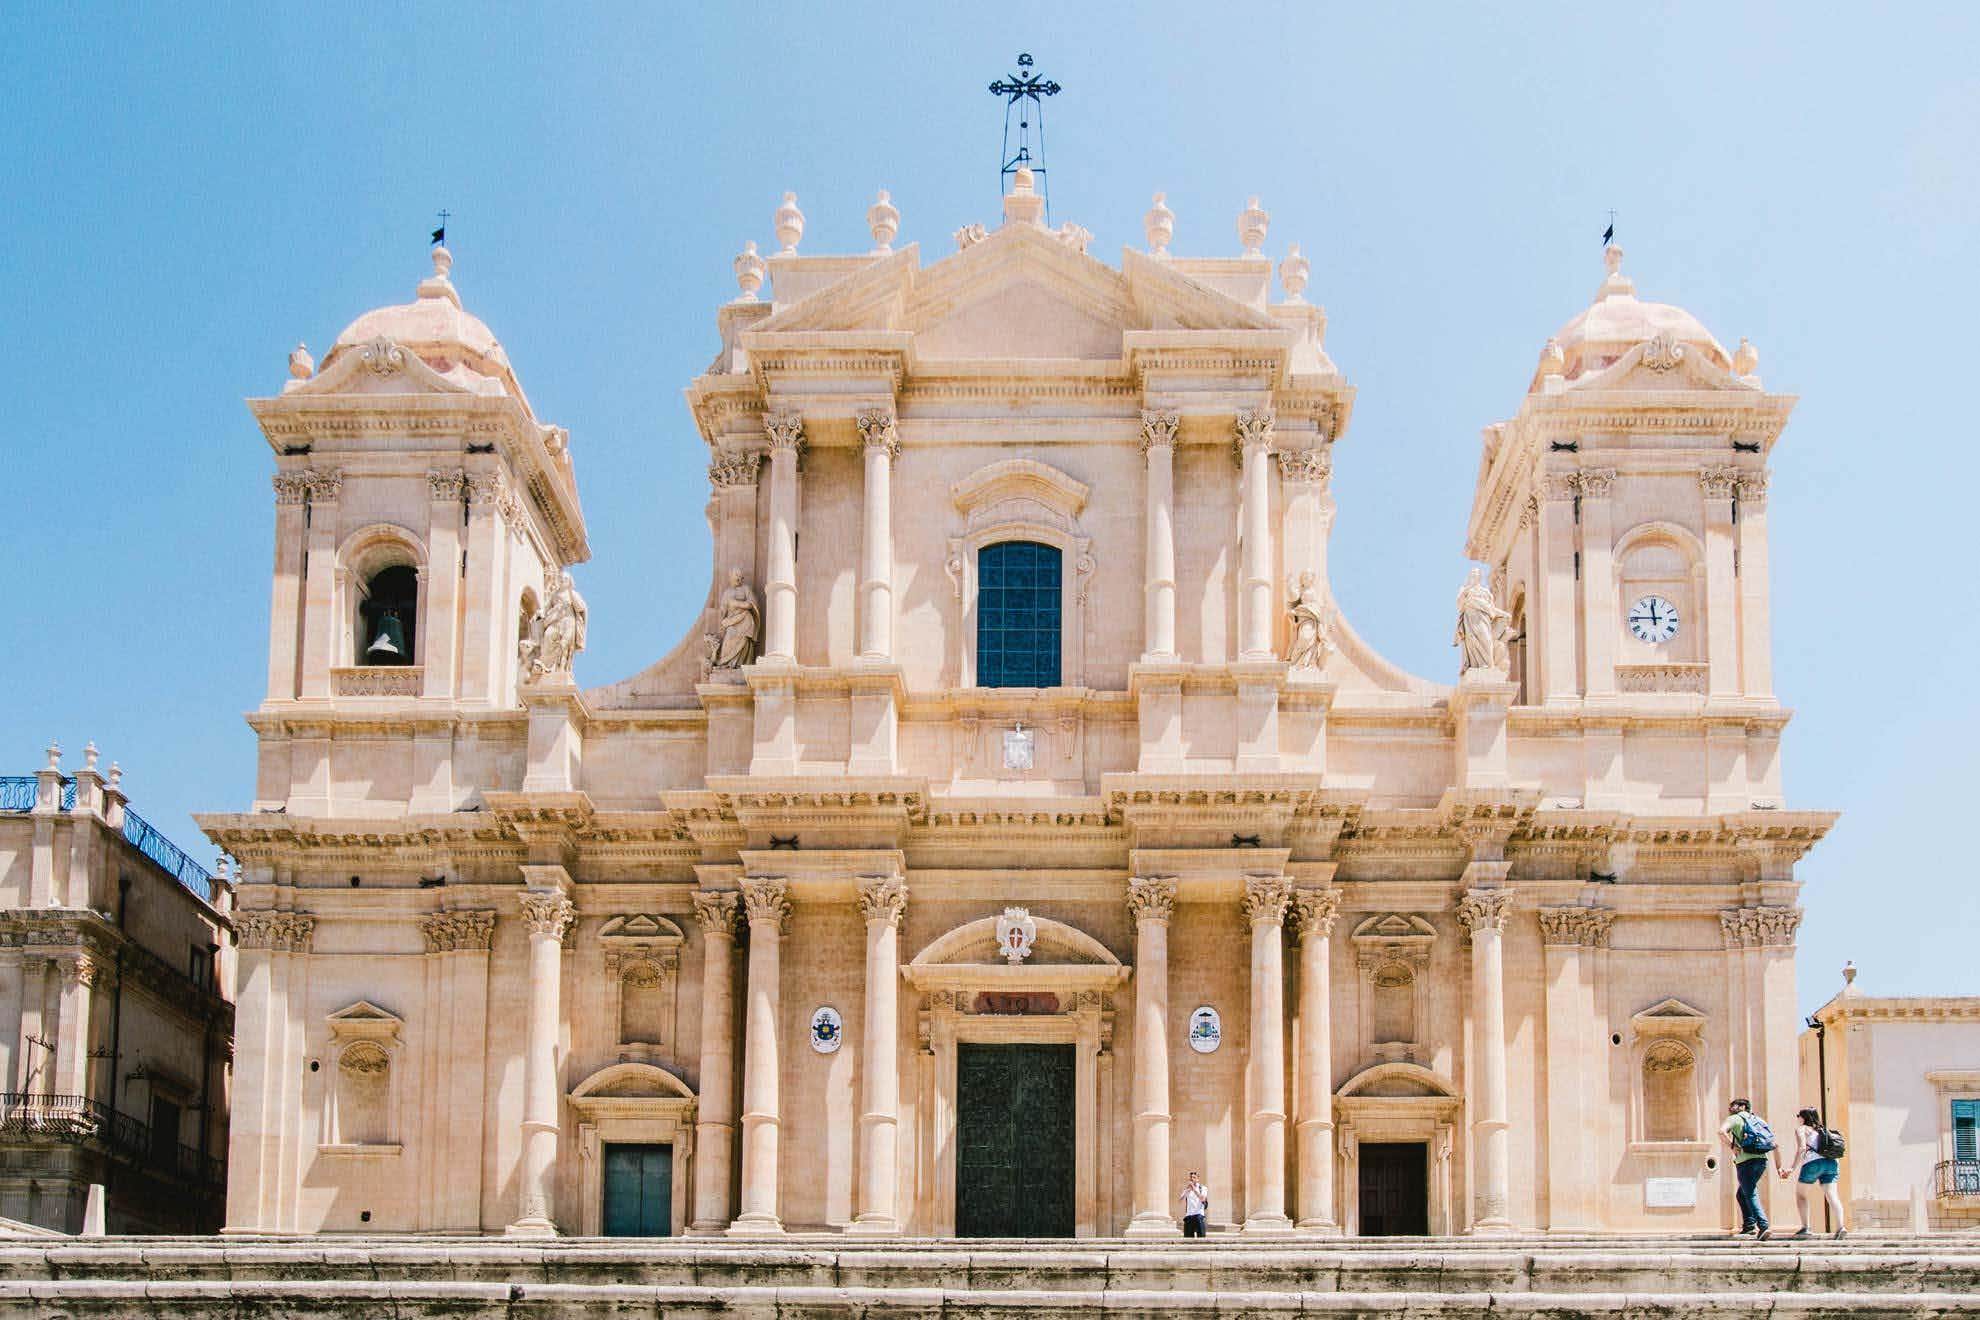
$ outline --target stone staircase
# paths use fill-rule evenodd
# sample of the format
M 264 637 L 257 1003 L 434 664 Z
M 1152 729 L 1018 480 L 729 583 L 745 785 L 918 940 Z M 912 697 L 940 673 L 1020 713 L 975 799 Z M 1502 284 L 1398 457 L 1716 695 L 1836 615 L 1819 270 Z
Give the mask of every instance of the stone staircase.
M 1980 1237 L 1896 1236 L 1758 1244 L 1721 1238 L 1585 1237 L 1147 1241 L 915 1241 L 855 1244 L 836 1236 L 796 1236 L 772 1241 L 384 1237 L 15 1239 L 0 1241 L 0 1316 L 71 1320 L 101 1317 L 169 1317 L 173 1320 L 271 1320 L 296 1316 L 514 1318 L 578 1315 L 680 1320 L 708 1317 L 1030 1320 L 1083 1311 L 1118 1317 L 1252 1316 L 1569 1317 L 1769 1316 L 1783 1320 L 1980 1315 Z

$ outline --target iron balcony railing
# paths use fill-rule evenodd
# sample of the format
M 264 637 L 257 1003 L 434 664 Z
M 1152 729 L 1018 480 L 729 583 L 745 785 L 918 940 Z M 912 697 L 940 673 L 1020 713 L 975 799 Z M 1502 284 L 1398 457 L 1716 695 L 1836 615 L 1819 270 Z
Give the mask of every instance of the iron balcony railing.
M 10 1092 L 0 1095 L 0 1136 L 39 1136 L 69 1142 L 101 1144 L 112 1157 L 208 1191 L 225 1189 L 225 1163 L 216 1156 L 201 1153 L 198 1148 L 154 1133 L 148 1124 L 85 1096 Z
M 1957 1159 L 1936 1164 L 1934 1172 L 1934 1195 L 1940 1198 L 1963 1197 L 1980 1197 L 1980 1159 Z
M 213 880 L 205 868 L 139 815 L 125 807 L 123 832 L 127 841 L 174 880 L 209 904 L 213 901 Z M 35 807 L 38 789 L 36 776 L 0 776 L 0 812 L 30 812 Z M 73 810 L 76 798 L 76 786 L 73 779 L 65 779 L 61 801 L 61 810 Z

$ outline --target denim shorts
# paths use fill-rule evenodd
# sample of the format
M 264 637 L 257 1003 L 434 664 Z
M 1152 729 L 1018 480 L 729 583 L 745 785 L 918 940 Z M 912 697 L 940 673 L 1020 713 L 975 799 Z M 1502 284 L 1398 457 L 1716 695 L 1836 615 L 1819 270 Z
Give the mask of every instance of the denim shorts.
M 1798 1182 L 1802 1184 L 1833 1184 L 1838 1180 L 1838 1164 L 1834 1158 L 1814 1158 L 1804 1162 L 1799 1171 Z

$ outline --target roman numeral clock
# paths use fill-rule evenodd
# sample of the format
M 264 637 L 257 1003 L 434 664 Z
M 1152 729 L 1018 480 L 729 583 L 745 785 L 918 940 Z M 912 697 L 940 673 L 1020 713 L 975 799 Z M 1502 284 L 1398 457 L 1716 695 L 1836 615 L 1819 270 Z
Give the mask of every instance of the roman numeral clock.
M 1679 614 L 1675 605 L 1663 596 L 1652 594 L 1643 596 L 1632 605 L 1628 617 L 1628 625 L 1632 634 L 1639 640 L 1651 644 L 1662 644 L 1671 641 L 1679 632 Z

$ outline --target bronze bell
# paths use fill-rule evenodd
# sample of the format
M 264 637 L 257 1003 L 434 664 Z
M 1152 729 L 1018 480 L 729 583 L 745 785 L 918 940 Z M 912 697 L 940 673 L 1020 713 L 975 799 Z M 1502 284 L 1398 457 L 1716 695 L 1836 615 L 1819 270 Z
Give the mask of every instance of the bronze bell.
M 403 629 L 395 610 L 387 609 L 379 616 L 374 636 L 365 652 L 367 662 L 377 664 L 402 664 L 408 660 Z

